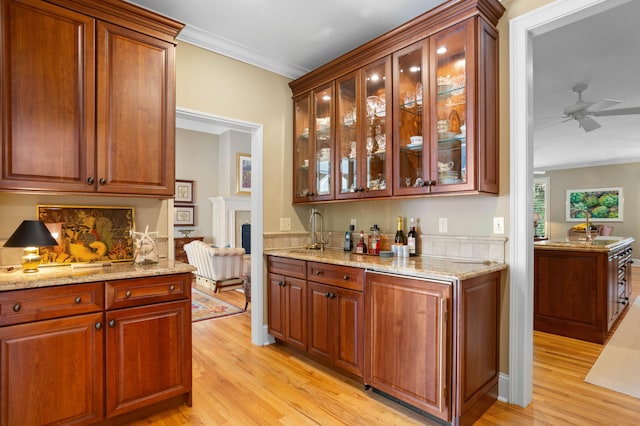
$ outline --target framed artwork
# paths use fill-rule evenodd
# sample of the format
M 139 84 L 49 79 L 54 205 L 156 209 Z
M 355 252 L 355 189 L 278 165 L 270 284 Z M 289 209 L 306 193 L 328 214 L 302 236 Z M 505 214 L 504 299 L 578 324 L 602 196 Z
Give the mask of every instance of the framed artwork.
M 175 180 L 175 203 L 193 203 L 194 201 L 193 190 L 194 192 L 194 181 L 190 180 Z
M 251 158 L 250 154 L 236 153 L 236 194 L 251 194 Z
M 37 218 L 44 222 L 54 238 L 59 242 L 57 247 L 40 247 L 41 263 L 46 264 L 52 264 L 86 262 L 106 262 L 133 261 L 133 251 L 132 234 L 134 226 L 134 209 L 130 207 L 66 206 L 44 205 L 37 205 Z
M 571 222 L 584 222 L 586 217 L 587 211 L 592 222 L 623 222 L 623 187 L 613 187 L 611 188 L 579 189 L 567 190 L 566 195 L 566 221 Z
M 195 206 L 191 205 L 174 205 L 174 226 L 195 226 Z

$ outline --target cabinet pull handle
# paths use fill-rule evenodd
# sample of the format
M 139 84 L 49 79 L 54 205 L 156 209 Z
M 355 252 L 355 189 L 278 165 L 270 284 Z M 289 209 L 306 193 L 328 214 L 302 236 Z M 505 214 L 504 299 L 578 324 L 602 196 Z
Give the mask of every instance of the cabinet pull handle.
M 94 182 L 94 178 L 92 177 L 88 177 L 87 182 L 87 184 L 92 185 Z
M 77 296 L 74 301 L 75 301 L 76 304 L 80 304 L 82 300 L 80 296 Z
M 101 330 L 102 328 L 102 324 L 99 320 L 95 325 L 95 329 L 97 330 Z
M 329 292 L 325 292 L 324 295 L 327 299 L 328 298 L 330 297 L 330 293 Z
M 344 275 L 343 278 L 344 280 L 348 280 L 349 278 L 349 276 L 348 275 Z
M 13 307 L 13 311 L 15 312 L 19 312 L 21 309 L 21 304 L 19 303 L 15 303 Z
M 282 287 L 286 286 L 285 282 L 281 281 L 277 284 Z
M 317 275 L 321 275 L 322 271 L 320 270 L 314 270 L 314 274 Z
M 175 290 L 175 287 L 172 283 L 169 287 L 169 291 L 172 292 Z
M 100 178 L 99 183 L 101 185 L 105 185 L 106 183 L 106 179 L 104 178 Z
M 334 293 L 329 293 L 329 297 L 330 299 L 334 299 L 336 296 L 336 294 Z
M 108 324 L 110 328 L 114 328 L 116 323 L 114 319 L 113 319 L 111 320 L 110 320 Z
M 131 291 L 129 290 L 128 289 L 125 293 L 125 297 L 128 298 L 132 297 L 131 296 Z

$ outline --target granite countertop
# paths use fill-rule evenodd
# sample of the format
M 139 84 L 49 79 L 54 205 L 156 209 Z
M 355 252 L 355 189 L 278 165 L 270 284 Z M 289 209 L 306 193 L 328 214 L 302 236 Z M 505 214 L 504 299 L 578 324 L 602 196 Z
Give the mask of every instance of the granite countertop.
M 429 279 L 439 279 L 449 281 L 453 279 L 464 280 L 496 271 L 501 271 L 507 269 L 507 263 L 484 260 L 448 258 L 425 256 L 420 256 L 405 258 L 382 258 L 378 256 L 358 254 L 337 249 L 313 250 L 308 250 L 304 248 L 281 249 L 265 250 L 265 255 L 270 255 L 302 260 L 333 264 L 338 265 L 356 267 L 373 271 L 391 273 Z
M 575 251 L 598 252 L 607 252 L 632 243 L 636 240 L 633 238 L 625 238 L 621 239 L 595 239 L 591 242 L 581 241 L 568 241 L 550 240 L 534 242 L 534 248 L 544 250 L 558 250 Z
M 20 267 L 12 269 L 3 266 L 0 270 L 0 291 L 4 291 L 72 284 L 144 277 L 174 274 L 195 271 L 194 267 L 186 263 L 170 261 L 165 259 L 156 264 L 146 265 L 136 265 L 130 262 L 114 263 L 104 266 L 98 264 L 77 268 L 70 265 L 46 267 L 40 267 L 37 273 L 23 273 Z

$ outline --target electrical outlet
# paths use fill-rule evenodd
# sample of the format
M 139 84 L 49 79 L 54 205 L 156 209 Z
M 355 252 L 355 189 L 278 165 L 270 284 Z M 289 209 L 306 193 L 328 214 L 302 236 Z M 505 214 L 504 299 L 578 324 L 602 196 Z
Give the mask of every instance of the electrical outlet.
M 280 218 L 280 231 L 290 231 L 291 229 L 291 218 Z
M 440 218 L 438 219 L 439 231 L 441 233 L 447 233 L 448 231 L 448 222 L 447 218 Z
M 505 230 L 504 229 L 504 217 L 494 217 L 493 222 L 493 230 L 494 234 L 504 234 Z

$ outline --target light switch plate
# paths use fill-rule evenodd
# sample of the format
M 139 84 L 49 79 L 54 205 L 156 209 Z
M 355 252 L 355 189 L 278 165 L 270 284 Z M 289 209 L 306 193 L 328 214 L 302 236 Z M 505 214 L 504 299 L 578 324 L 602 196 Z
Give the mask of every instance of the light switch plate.
M 505 230 L 504 229 L 504 217 L 494 217 L 493 226 L 493 230 L 494 234 L 504 234 Z
M 291 218 L 280 218 L 280 231 L 290 231 L 291 229 Z
M 448 231 L 448 222 L 447 218 L 440 218 L 438 219 L 439 231 L 441 233 L 447 233 Z

